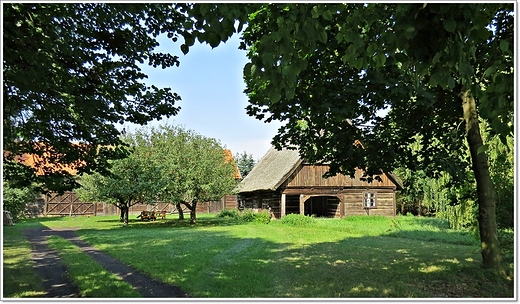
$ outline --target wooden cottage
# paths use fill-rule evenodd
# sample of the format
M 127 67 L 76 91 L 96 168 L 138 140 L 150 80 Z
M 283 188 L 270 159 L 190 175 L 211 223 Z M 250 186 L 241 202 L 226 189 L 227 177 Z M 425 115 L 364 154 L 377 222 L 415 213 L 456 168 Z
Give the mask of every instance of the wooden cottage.
M 352 215 L 373 215 L 396 216 L 396 190 L 402 189 L 402 183 L 394 174 L 386 173 L 381 175 L 382 182 L 375 180 L 371 184 L 361 180 L 363 170 L 356 170 L 354 178 L 343 175 L 338 175 L 328 178 L 322 178 L 328 169 L 328 165 L 312 165 L 304 161 L 299 155 L 298 151 L 285 149 L 280 151 L 272 147 L 238 186 L 238 198 L 239 208 L 250 208 L 254 211 L 270 208 L 276 218 L 280 218 L 288 214 L 295 214 L 314 215 L 320 217 L 340 217 Z

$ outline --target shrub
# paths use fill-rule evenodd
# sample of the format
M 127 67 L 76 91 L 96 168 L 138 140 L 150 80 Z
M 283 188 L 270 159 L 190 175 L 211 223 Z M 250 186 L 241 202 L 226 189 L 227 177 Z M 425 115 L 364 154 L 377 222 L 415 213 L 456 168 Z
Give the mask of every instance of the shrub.
M 302 214 L 288 214 L 281 219 L 281 223 L 296 226 L 307 226 L 315 223 L 316 222 L 315 218 L 310 216 L 306 216 Z
M 253 220 L 256 222 L 267 224 L 270 222 L 271 218 L 269 211 L 265 210 L 260 211 L 262 212 L 256 213 L 254 215 L 255 219 Z
M 244 222 L 255 222 L 268 224 L 270 221 L 270 214 L 267 210 L 263 210 L 259 212 L 254 212 L 250 209 L 245 209 L 240 217 L 240 220 Z
M 514 233 L 513 229 L 499 229 L 498 232 L 498 238 L 500 245 L 501 249 L 507 251 L 505 250 L 513 251 L 514 249 Z
M 35 193 L 32 188 L 12 188 L 7 182 L 3 182 L 3 210 L 9 211 L 15 220 L 21 216 L 21 214 L 25 208 L 26 204 L 30 203 L 35 201 Z
M 228 209 L 224 209 L 219 212 L 221 213 L 218 213 L 217 217 L 224 218 L 238 218 L 239 216 L 238 210 L 236 209 L 226 210 Z
M 245 209 L 240 217 L 240 220 L 244 222 L 253 222 L 255 218 L 255 216 L 251 209 Z

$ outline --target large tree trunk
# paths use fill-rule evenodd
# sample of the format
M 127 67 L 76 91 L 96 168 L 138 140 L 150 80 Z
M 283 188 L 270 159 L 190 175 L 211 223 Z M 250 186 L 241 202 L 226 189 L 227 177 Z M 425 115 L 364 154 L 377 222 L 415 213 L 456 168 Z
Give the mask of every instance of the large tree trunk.
M 472 168 L 474 172 L 477 186 L 478 208 L 478 219 L 481 244 L 481 251 L 484 267 L 496 269 L 502 271 L 500 247 L 497 236 L 496 213 L 496 203 L 497 201 L 495 189 L 490 176 L 486 153 L 478 150 L 483 146 L 482 138 L 480 132 L 475 100 L 468 89 L 461 94 L 464 117 L 466 124 L 466 134 L 472 161 Z
M 176 207 L 178 211 L 179 215 L 179 221 L 183 221 L 184 219 L 184 214 L 183 212 L 181 203 L 176 203 Z

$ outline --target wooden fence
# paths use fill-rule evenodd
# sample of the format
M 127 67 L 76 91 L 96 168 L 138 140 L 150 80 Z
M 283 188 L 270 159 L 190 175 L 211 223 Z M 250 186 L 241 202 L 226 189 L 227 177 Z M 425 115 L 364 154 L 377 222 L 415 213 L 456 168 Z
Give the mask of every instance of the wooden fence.
M 43 196 L 35 202 L 27 205 L 24 214 L 27 217 L 50 216 L 62 216 L 66 215 L 73 216 L 117 215 L 120 211 L 117 207 L 111 204 L 104 203 L 82 202 L 77 196 L 75 192 L 66 192 L 62 195 L 54 193 Z M 222 200 L 197 204 L 197 213 L 217 213 L 224 209 L 230 209 L 237 208 L 237 197 L 234 195 L 227 195 L 221 199 Z M 130 207 L 129 214 L 138 214 L 142 211 L 165 211 L 169 214 L 176 214 L 178 211 L 175 204 L 160 202 L 155 204 L 137 204 Z M 189 214 L 189 210 L 183 205 L 183 211 Z

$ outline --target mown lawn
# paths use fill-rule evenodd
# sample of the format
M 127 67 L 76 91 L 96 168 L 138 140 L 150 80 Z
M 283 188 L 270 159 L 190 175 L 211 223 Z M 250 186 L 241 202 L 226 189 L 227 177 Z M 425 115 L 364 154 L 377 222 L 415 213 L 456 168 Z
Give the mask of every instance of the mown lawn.
M 28 245 L 14 232 L 30 225 L 41 224 L 50 227 L 80 227 L 78 233 L 83 240 L 124 262 L 161 280 L 180 287 L 193 298 L 457 298 L 514 298 L 514 280 L 500 277 L 482 268 L 478 242 L 470 235 L 448 229 L 447 224 L 439 219 L 407 217 L 348 217 L 344 219 L 316 219 L 313 224 L 301 227 L 285 224 L 278 220 L 267 224 L 242 223 L 232 219 L 222 219 L 212 215 L 198 215 L 198 224 L 193 226 L 171 219 L 153 222 L 131 221 L 129 227 L 122 227 L 116 216 L 48 218 L 22 221 L 15 226 L 4 227 L 4 297 L 18 297 L 37 296 L 40 290 L 37 284 L 18 284 L 36 276 L 27 263 L 14 262 L 27 257 Z M 100 284 L 105 284 L 109 274 L 90 276 L 88 297 L 108 297 L 96 294 L 94 286 L 97 276 Z M 74 254 L 74 261 L 81 260 L 80 254 L 67 244 L 55 239 L 54 244 L 63 253 Z M 513 259 L 511 254 L 505 256 L 509 271 L 513 271 Z M 6 276 L 23 276 L 22 280 L 6 283 Z M 71 272 L 72 276 L 85 276 L 88 274 Z M 94 265 L 89 268 L 99 272 Z

